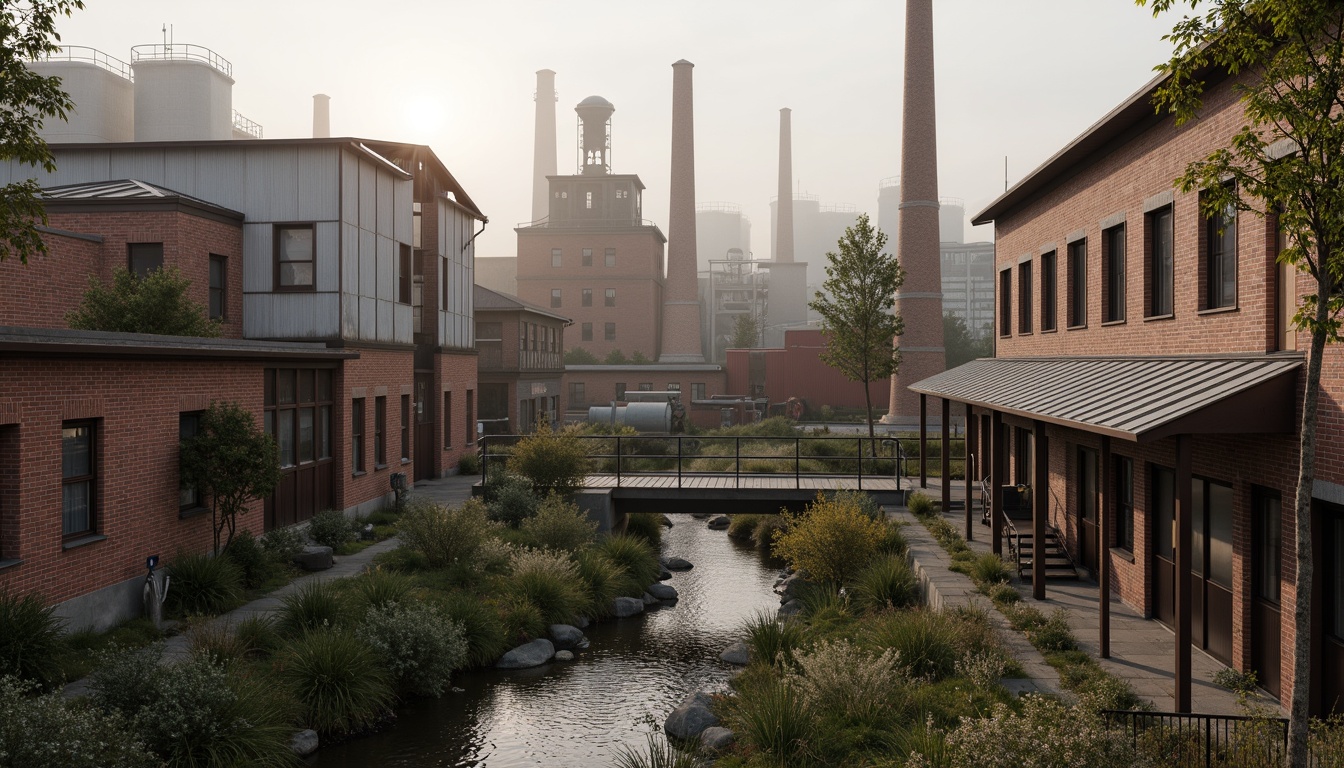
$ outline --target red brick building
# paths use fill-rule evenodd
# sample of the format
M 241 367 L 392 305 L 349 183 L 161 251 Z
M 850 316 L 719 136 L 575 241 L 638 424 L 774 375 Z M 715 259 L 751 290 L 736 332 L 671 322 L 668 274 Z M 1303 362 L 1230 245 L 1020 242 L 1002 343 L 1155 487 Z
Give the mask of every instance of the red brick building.
M 783 403 L 792 398 L 800 398 L 809 410 L 815 412 L 823 406 L 864 409 L 866 403 L 862 384 L 849 380 L 837 370 L 821 360 L 820 355 L 826 348 L 825 335 L 818 329 L 796 329 L 784 331 L 784 346 L 780 348 L 752 349 L 729 349 L 726 354 L 726 379 L 728 392 L 768 398 L 771 403 Z M 881 408 L 886 404 L 890 386 L 888 378 L 868 384 L 874 408 Z
M 560 426 L 566 408 L 563 381 L 564 329 L 570 322 L 567 318 L 515 298 L 477 285 L 474 289 L 480 399 L 478 409 L 478 420 L 489 423 L 489 434 L 529 434 L 544 422 L 554 429 Z
M 1151 98 L 1160 78 L 1125 102 L 973 218 L 996 226 L 998 359 L 976 361 L 911 386 L 922 395 L 947 398 L 970 408 L 971 446 L 996 487 L 1020 483 L 1039 490 L 1030 494 L 1035 520 L 1018 522 L 1035 535 L 1056 527 L 1076 562 L 1100 578 L 1101 590 L 1176 630 L 1178 706 L 1188 707 L 1191 645 L 1240 670 L 1254 670 L 1263 688 L 1284 702 L 1291 693 L 1295 561 L 1293 504 L 1305 341 L 1289 323 L 1310 280 L 1276 261 L 1280 245 L 1273 214 L 1203 214 L 1198 191 L 1181 193 L 1172 184 L 1188 163 L 1226 145 L 1245 120 L 1232 78 L 1211 77 L 1200 119 L 1181 127 L 1153 110 Z M 1324 364 L 1313 526 L 1318 539 L 1312 699 L 1315 712 L 1340 711 L 1344 687 L 1344 535 L 1344 411 L 1344 351 L 1328 347 Z M 1049 589 L 1036 571 L 1035 589 Z

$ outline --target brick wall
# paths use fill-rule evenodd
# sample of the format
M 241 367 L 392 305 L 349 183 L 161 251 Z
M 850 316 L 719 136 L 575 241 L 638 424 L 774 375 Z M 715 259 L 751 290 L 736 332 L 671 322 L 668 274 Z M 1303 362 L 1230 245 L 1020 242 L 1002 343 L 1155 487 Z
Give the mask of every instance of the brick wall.
M 334 450 L 336 465 L 336 508 L 348 510 L 391 494 L 390 476 L 392 472 L 409 471 L 410 462 L 402 466 L 400 436 L 402 395 L 413 395 L 414 358 L 412 350 L 389 350 L 364 348 L 358 359 L 346 361 L 339 370 L 335 384 L 339 421 L 337 425 Z M 363 473 L 355 473 L 352 449 L 352 401 L 357 398 L 364 399 L 363 442 Z M 375 465 L 375 420 L 376 402 L 379 397 L 386 397 L 386 418 L 385 427 L 386 463 L 382 466 Z M 414 442 L 412 438 L 412 461 L 414 457 Z
M 469 451 L 475 451 L 477 391 L 477 356 L 473 354 L 445 354 L 436 355 L 435 391 L 439 392 L 436 410 L 441 415 L 436 426 L 436 443 L 439 453 L 435 468 L 437 476 L 443 476 L 454 472 L 462 455 Z M 442 412 L 445 396 L 452 392 L 450 419 L 445 419 Z M 445 429 L 451 430 L 445 441 Z M 472 404 L 468 410 L 468 399 Z

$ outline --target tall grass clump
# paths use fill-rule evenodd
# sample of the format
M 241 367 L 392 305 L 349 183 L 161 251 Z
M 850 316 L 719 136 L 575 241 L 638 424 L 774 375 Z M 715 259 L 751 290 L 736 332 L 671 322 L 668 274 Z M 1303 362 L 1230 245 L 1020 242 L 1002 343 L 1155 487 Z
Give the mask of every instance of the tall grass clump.
M 807 746 L 815 741 L 818 734 L 817 721 L 799 692 L 782 682 L 772 678 L 765 678 L 751 683 L 733 699 L 732 718 L 738 738 L 764 757 L 765 765 L 784 766 L 800 764 Z
M 441 568 L 460 564 L 471 565 L 492 529 L 484 503 L 477 499 L 471 499 L 456 508 L 449 508 L 427 501 L 412 501 L 403 515 L 399 527 L 399 535 L 403 545 L 421 554 L 430 567 Z
M 493 606 L 466 592 L 456 592 L 446 596 L 440 603 L 445 616 L 461 627 L 462 635 L 466 645 L 466 663 L 472 666 L 484 666 L 492 663 L 509 649 L 505 628 L 499 614 Z
M 622 534 L 607 537 L 601 540 L 595 545 L 595 549 L 620 568 L 624 574 L 624 582 L 621 593 L 630 596 L 641 596 L 648 585 L 656 581 L 661 573 L 661 567 L 654 549 L 644 539 Z
M 379 567 L 375 567 L 351 581 L 355 594 L 363 608 L 381 608 L 389 604 L 404 604 L 410 601 L 415 590 L 415 585 L 411 578 L 401 573 Z
M 221 613 L 237 604 L 242 599 L 243 576 L 237 566 L 227 557 L 214 557 L 204 554 L 187 554 L 179 553 L 168 566 L 172 583 L 167 595 L 167 607 L 169 611 L 182 615 L 211 615 Z
M 642 752 L 638 752 L 628 747 L 623 747 L 616 757 L 615 768 L 701 768 L 703 762 L 697 754 L 678 750 L 665 739 L 654 734 L 648 734 L 646 749 Z
M 624 570 L 601 552 L 590 548 L 576 553 L 574 560 L 578 575 L 586 591 L 588 602 L 583 614 L 592 618 L 600 618 L 608 615 L 615 598 L 619 596 L 625 579 Z
M 66 700 L 59 692 L 41 693 L 37 683 L 0 675 L 0 754 L 5 766 L 59 766 L 63 768 L 158 768 L 162 761 L 149 751 L 124 717 L 117 713 L 106 713 L 78 702 Z
M 495 603 L 498 607 L 507 648 L 543 636 L 546 632 L 548 624 L 542 610 L 525 596 L 508 592 L 496 598 Z
M 921 492 L 914 492 L 909 495 L 906 500 L 906 506 L 909 512 L 917 516 L 921 517 L 933 514 L 933 503 L 929 496 Z
M 869 638 L 872 645 L 878 648 L 895 650 L 898 654 L 898 665 L 909 678 L 935 682 L 953 675 L 960 655 L 958 630 L 952 619 L 942 614 L 928 610 L 907 610 L 887 613 L 869 626 Z
M 545 624 L 571 624 L 582 614 L 589 602 L 582 580 L 575 565 L 566 555 L 542 550 L 520 550 L 514 557 L 512 573 L 504 586 L 508 592 L 530 603 L 538 609 Z
M 829 498 L 820 493 L 802 514 L 784 513 L 784 529 L 775 535 L 774 552 L 788 562 L 794 569 L 807 571 L 812 580 L 846 582 L 876 556 L 886 536 L 886 525 L 868 516 L 852 497 Z
M 294 642 L 279 656 L 279 676 L 293 691 L 301 708 L 300 722 L 324 734 L 344 734 L 367 730 L 382 720 L 390 710 L 395 698 L 392 678 L 372 647 L 349 632 L 326 629 L 307 633 Z
M 990 585 L 1008 582 L 1012 576 L 1012 568 L 999 556 L 991 553 L 987 553 L 980 556 L 971 562 L 969 575 L 976 582 L 983 585 Z
M 767 611 L 758 611 L 744 622 L 743 628 L 747 636 L 746 642 L 750 651 L 750 658 L 768 664 L 784 664 L 792 661 L 795 650 L 801 646 L 804 638 L 804 628 L 796 621 L 781 621 Z
M 34 682 L 46 690 L 60 681 L 61 674 L 58 658 L 62 647 L 61 634 L 62 622 L 53 615 L 54 607 L 44 606 L 37 594 L 31 593 L 20 596 L 0 590 L 0 675 L 12 675 L 21 680 Z
M 838 714 L 850 722 L 879 726 L 890 719 L 903 704 L 906 681 L 897 666 L 898 652 L 889 648 L 875 655 L 844 640 L 822 641 L 810 650 L 794 654 L 796 669 L 785 672 L 784 682 L 798 691 L 811 711 Z
M 639 537 L 656 549 L 661 544 L 662 532 L 661 516 L 653 513 L 630 513 L 627 517 L 627 522 L 625 531 L 627 535 Z
M 730 538 L 739 539 L 751 539 L 763 516 L 756 514 L 736 514 L 731 516 L 727 534 Z
M 536 432 L 523 438 L 515 445 L 507 463 L 508 471 L 529 480 L 535 493 L 544 494 L 552 492 L 565 496 L 572 494 L 583 488 L 588 471 L 588 460 L 585 446 L 575 430 L 567 429 L 555 432 L 544 421 Z
M 462 627 L 433 605 L 420 603 L 404 604 L 389 602 L 368 610 L 356 634 L 377 652 L 397 683 L 399 690 L 422 696 L 439 696 L 448 685 L 453 671 L 465 665 L 468 649 Z
M 521 528 L 531 543 L 538 547 L 567 552 L 573 552 L 589 545 L 595 539 L 598 524 L 587 516 L 576 504 L 567 501 L 555 494 L 551 494 L 541 502 L 534 517 L 523 520 Z
M 284 634 L 293 637 L 314 630 L 338 626 L 344 623 L 347 617 L 346 607 L 336 587 L 329 582 L 318 582 L 314 581 L 302 585 L 294 592 L 282 598 L 282 605 L 278 612 L 277 628 Z
M 865 612 L 875 612 L 890 608 L 904 608 L 916 605 L 920 598 L 918 583 L 905 557 L 897 555 L 889 555 L 875 560 L 859 572 L 852 583 L 852 598 L 856 607 Z

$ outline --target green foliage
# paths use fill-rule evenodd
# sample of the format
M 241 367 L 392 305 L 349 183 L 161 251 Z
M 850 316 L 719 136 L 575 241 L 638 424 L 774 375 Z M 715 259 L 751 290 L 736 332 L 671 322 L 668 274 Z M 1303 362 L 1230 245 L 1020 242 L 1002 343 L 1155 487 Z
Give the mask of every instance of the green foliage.
M 820 493 L 802 515 L 789 513 L 783 514 L 784 528 L 775 535 L 774 552 L 796 570 L 805 570 L 811 578 L 823 581 L 845 582 L 876 557 L 886 536 L 886 525 L 868 516 L 852 497 L 829 498 Z
M 583 488 L 588 470 L 588 461 L 584 445 L 574 430 L 553 431 L 544 422 L 536 432 L 523 438 L 515 445 L 507 463 L 508 471 L 529 480 L 535 493 L 543 494 L 553 492 L 567 496 Z
M 943 321 L 944 345 L 946 357 L 946 368 L 950 370 L 973 360 L 993 356 L 993 347 L 992 336 L 988 333 L 981 334 L 978 338 L 972 335 L 963 318 L 949 312 L 944 314 Z
M 552 493 L 541 502 L 535 516 L 523 520 L 521 528 L 533 545 L 543 548 L 567 552 L 573 552 L 591 544 L 595 537 L 598 524 L 592 520 L 575 504 Z
M 458 472 L 462 475 L 480 475 L 482 463 L 479 454 L 473 450 L 467 450 L 459 457 L 458 466 Z
M 918 604 L 920 597 L 917 581 L 905 557 L 898 555 L 890 555 L 875 560 L 858 573 L 852 584 L 852 593 L 855 606 L 863 611 L 874 612 L 890 608 L 905 608 Z
M 890 648 L 874 655 L 844 640 L 821 642 L 808 651 L 794 654 L 796 669 L 786 671 L 784 681 L 800 693 L 805 704 L 810 711 L 837 714 L 852 722 L 880 726 L 902 707 L 906 681 L 897 666 L 897 653 Z
M 280 571 L 282 562 L 288 562 L 292 557 L 282 561 L 264 547 L 262 543 L 249 531 L 245 529 L 237 534 L 224 551 L 223 555 L 237 567 L 242 577 L 243 586 L 248 589 L 259 588 L 275 577 Z
M 969 574 L 973 580 L 979 584 L 988 585 L 1004 583 L 1008 582 L 1012 576 L 1012 569 L 1000 556 L 988 553 L 978 557 L 972 562 Z
M 439 608 L 426 604 L 388 602 L 378 607 L 370 608 L 356 634 L 378 652 L 384 664 L 392 674 L 400 690 L 423 696 L 439 696 L 449 683 L 452 671 L 465 665 L 468 649 L 461 626 L 450 619 Z
M 280 563 L 290 563 L 298 554 L 302 552 L 306 544 L 306 540 L 302 532 L 295 526 L 283 528 L 277 528 L 263 535 L 261 542 L 262 548 Z
M 519 528 L 522 522 L 536 514 L 541 500 L 533 493 L 532 484 L 520 476 L 509 474 L 493 476 L 488 489 L 488 513 L 491 520 L 503 523 L 512 528 Z
M 315 630 L 339 626 L 345 623 L 347 616 L 347 608 L 340 594 L 331 582 L 310 581 L 301 585 L 298 589 L 282 598 L 282 604 L 277 613 L 277 629 L 287 636 L 296 637 Z
M 246 618 L 238 622 L 234 628 L 234 632 L 238 645 L 249 655 L 257 654 L 267 655 L 272 653 L 281 646 L 281 638 L 275 626 L 275 621 L 269 616 L 260 615 Z
M 574 347 L 565 351 L 564 356 L 564 365 L 596 365 L 600 363 L 599 359 L 589 351 L 580 347 Z
M 648 365 L 653 363 L 654 361 L 647 357 L 642 350 L 636 350 L 632 355 L 630 359 L 630 364 L 641 365 Z
M 355 539 L 356 534 L 352 520 L 339 510 L 326 510 L 316 514 L 310 519 L 308 527 L 308 534 L 315 543 L 337 550 L 345 544 Z
M 14 676 L 23 681 L 30 681 L 45 689 L 59 683 L 61 675 L 58 660 L 62 644 L 61 637 L 62 622 L 53 615 L 53 607 L 44 606 L 40 598 L 34 593 L 19 596 L 0 589 L 0 677 Z
M 727 534 L 730 538 L 739 539 L 751 539 L 764 515 L 755 514 L 736 514 L 731 516 Z
M 1028 636 L 1033 645 L 1043 652 L 1076 650 L 1078 646 L 1077 642 L 1068 624 L 1067 615 L 1065 609 L 1057 609 L 1046 621 L 1028 632 Z
M 214 402 L 201 416 L 197 433 L 182 442 L 180 453 L 182 482 L 212 497 L 212 516 L 215 552 L 219 553 L 221 533 L 227 529 L 226 545 L 233 540 L 238 516 L 245 513 L 250 502 L 269 495 L 279 483 L 280 477 L 278 449 L 273 439 L 258 428 L 251 413 L 236 403 Z
M 466 662 L 473 666 L 484 666 L 493 662 L 509 649 L 505 628 L 496 609 L 467 592 L 455 592 L 446 596 L 441 603 L 445 615 L 460 627 L 466 646 Z
M 1017 589 L 1006 583 L 994 583 L 981 585 L 981 591 L 993 602 L 997 605 L 1004 606 L 1015 604 L 1021 600 L 1021 595 Z
M 167 609 L 179 615 L 214 615 L 229 609 L 242 599 L 243 576 L 238 567 L 227 557 L 212 557 L 206 554 L 179 554 L 168 564 L 172 582 L 167 594 Z
M 537 608 L 546 624 L 571 624 L 581 615 L 589 603 L 588 595 L 575 565 L 565 554 L 539 550 L 522 550 L 515 555 L 512 565 L 512 572 L 506 584 L 506 590 L 514 596 L 527 601 Z
M 45 77 L 29 69 L 25 64 L 58 52 L 60 38 L 55 29 L 58 19 L 84 7 L 83 0 L 34 0 L 21 4 L 8 4 L 0 18 L 0 102 L 3 106 L 3 136 L 0 140 L 0 161 L 40 168 L 48 173 L 56 171 L 55 159 L 39 131 L 50 118 L 65 120 L 75 105 L 62 89 L 60 77 Z M 37 227 L 48 222 L 41 200 L 41 189 L 36 177 L 0 186 L 0 260 L 15 256 L 25 265 L 30 257 L 46 254 L 46 246 Z M 16 176 L 29 175 L 20 171 Z
M 421 554 L 431 567 L 440 568 L 460 563 L 467 566 L 473 566 L 485 540 L 490 536 L 491 527 L 484 503 L 477 499 L 471 499 L 452 509 L 427 501 L 412 500 L 400 523 L 399 536 L 404 546 Z
M 626 746 L 616 755 L 615 768 L 701 768 L 702 760 L 694 753 L 678 750 L 664 738 L 655 734 L 648 734 L 645 752 L 637 752 Z
M 79 307 L 67 314 L 66 320 L 72 329 L 194 337 L 219 337 L 221 325 L 218 321 L 209 320 L 204 307 L 187 296 L 192 284 L 174 267 L 160 268 L 141 278 L 124 268 L 116 267 L 110 286 L 103 284 L 95 277 L 90 277 L 89 284 Z
M 790 766 L 803 764 L 806 747 L 818 737 L 815 717 L 809 710 L 802 696 L 791 687 L 773 678 L 765 678 L 754 682 L 733 701 L 732 719 L 736 736 L 765 758 L 768 766 Z
M 864 383 L 869 432 L 872 438 L 872 406 L 868 383 L 889 378 L 899 365 L 899 356 L 893 345 L 894 338 L 903 332 L 903 320 L 893 312 L 895 294 L 904 281 L 904 271 L 894 256 L 883 252 L 887 239 L 886 234 L 872 226 L 867 214 L 861 214 L 855 224 L 847 229 L 838 243 L 839 253 L 827 253 L 826 278 L 822 292 L 818 292 L 808 306 L 820 315 L 827 346 L 821 354 L 822 361 L 841 372 L 848 380 Z
M 627 535 L 639 537 L 656 549 L 660 546 L 662 535 L 662 516 L 654 513 L 630 513 L 627 517 L 627 523 L 625 531 Z
M 624 365 L 629 363 L 629 361 L 621 350 L 617 349 L 612 349 L 607 355 L 603 361 L 603 364 L 608 365 Z
M 759 547 L 770 547 L 777 532 L 784 529 L 784 519 L 778 515 L 763 515 L 753 530 L 751 536 L 754 543 Z
M 737 349 L 747 349 L 759 347 L 764 326 L 763 319 L 754 313 L 737 315 L 734 321 L 729 347 Z
M 661 573 L 661 567 L 654 549 L 644 539 L 627 535 L 615 535 L 601 539 L 595 546 L 597 551 L 621 569 L 623 576 L 622 594 L 636 597 L 642 595 L 646 587 L 656 581 Z
M 907 610 L 888 613 L 869 628 L 869 640 L 876 647 L 898 651 L 898 665 L 912 679 L 936 681 L 949 677 L 954 673 L 959 655 L 957 627 L 947 615 L 928 610 Z
M 1077 707 L 1068 707 L 1050 698 L 1029 694 L 1022 697 L 1020 713 L 1004 704 L 996 704 L 989 717 L 964 719 L 961 725 L 946 737 L 952 765 L 973 765 L 985 768 L 1072 768 L 1085 765 L 1091 768 L 1129 768 L 1138 763 L 1122 732 L 1108 730 L 1100 719 Z
M 909 495 L 906 500 L 906 505 L 909 512 L 914 515 L 922 517 L 933 514 L 934 509 L 932 500 L 925 494 L 921 492 L 914 492 Z
M 404 574 L 378 567 L 370 570 L 353 580 L 354 591 L 365 608 L 380 608 L 393 603 L 403 604 L 412 598 L 414 590 L 414 582 Z
M 504 631 L 506 648 L 522 643 L 541 636 L 546 632 L 547 623 L 541 609 L 524 595 L 510 592 L 499 597 L 497 602 Z
M 588 603 L 582 614 L 594 618 L 605 617 L 610 612 L 614 599 L 620 595 L 627 578 L 624 569 L 595 548 L 589 548 L 576 553 L 574 557 L 576 569 L 587 594 Z
M 59 766 L 63 768 L 157 768 L 161 763 L 146 747 L 126 719 L 116 713 L 106 714 L 81 702 L 67 700 L 59 693 L 38 694 L 39 689 L 35 683 L 0 675 L 0 765 L 16 768 Z
M 747 636 L 746 642 L 750 650 L 750 659 L 767 664 L 783 665 L 791 662 L 795 651 L 801 646 L 805 634 L 801 624 L 794 621 L 781 621 L 769 612 L 758 611 L 744 622 L 743 628 Z
M 386 716 L 395 700 L 392 677 L 373 648 L 352 634 L 341 630 L 325 629 L 307 633 L 295 641 L 280 655 L 279 676 L 293 691 L 302 709 L 301 722 L 324 734 L 341 734 L 357 732 L 370 728 Z

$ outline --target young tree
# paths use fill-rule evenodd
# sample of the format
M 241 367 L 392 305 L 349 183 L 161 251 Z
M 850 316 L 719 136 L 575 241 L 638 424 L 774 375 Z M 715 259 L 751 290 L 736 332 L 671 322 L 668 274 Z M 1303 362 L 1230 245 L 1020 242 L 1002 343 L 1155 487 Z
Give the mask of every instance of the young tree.
M 743 349 L 749 349 L 759 346 L 762 328 L 760 318 L 754 314 L 737 315 L 734 323 L 732 337 L 730 343 L 730 348 Z
M 238 515 L 245 513 L 249 501 L 269 495 L 280 482 L 278 449 L 273 439 L 258 429 L 251 413 L 235 403 L 215 402 L 202 413 L 197 433 L 183 442 L 180 452 L 182 482 L 211 497 L 214 552 L 221 552 L 221 535 L 227 529 L 226 548 L 234 536 Z
M 1344 74 L 1344 5 L 1336 0 L 1136 0 L 1158 13 L 1176 6 L 1205 7 L 1205 13 L 1184 17 L 1165 38 L 1174 44 L 1172 59 L 1157 68 L 1170 77 L 1154 96 L 1157 107 L 1174 113 L 1178 125 L 1198 116 L 1209 70 L 1223 70 L 1235 77 L 1246 119 L 1227 145 L 1190 164 L 1176 183 L 1183 191 L 1200 190 L 1206 213 L 1231 208 L 1257 216 L 1274 215 L 1288 245 L 1278 257 L 1312 276 L 1314 292 L 1306 297 L 1294 323 L 1311 334 L 1299 440 L 1299 468 L 1295 510 L 1296 593 L 1293 692 L 1290 709 L 1290 763 L 1298 768 L 1307 766 L 1311 617 L 1313 575 L 1311 505 L 1316 459 L 1316 429 L 1323 355 L 1326 344 L 1339 340 L 1344 272 Z
M 903 320 L 893 312 L 895 292 L 903 282 L 904 273 L 895 256 L 882 252 L 887 240 L 886 234 L 872 227 L 867 214 L 862 214 L 838 242 L 839 253 L 827 253 L 826 279 L 823 284 L 824 293 L 818 291 L 808 307 L 820 315 L 828 346 L 820 357 L 825 363 L 837 369 L 850 380 L 862 383 L 867 407 L 866 413 L 870 442 L 875 440 L 869 383 L 890 378 L 900 362 L 893 345 L 893 338 L 903 333 Z
M 117 268 L 109 286 L 92 277 L 79 308 L 67 314 L 67 321 L 73 329 L 204 337 L 217 337 L 220 333 L 220 323 L 207 319 L 204 307 L 186 296 L 191 283 L 174 268 L 159 268 L 142 279 L 122 268 Z
M 18 162 L 50 172 L 56 169 L 54 157 L 38 132 L 47 118 L 65 119 L 74 106 L 57 77 L 44 77 L 26 68 L 26 63 L 58 50 L 60 37 L 55 30 L 55 20 L 85 6 L 82 0 L 0 0 L 0 160 Z M 47 252 L 37 227 L 48 223 L 36 178 L 0 186 L 0 260 L 15 256 L 25 264 L 30 257 Z

